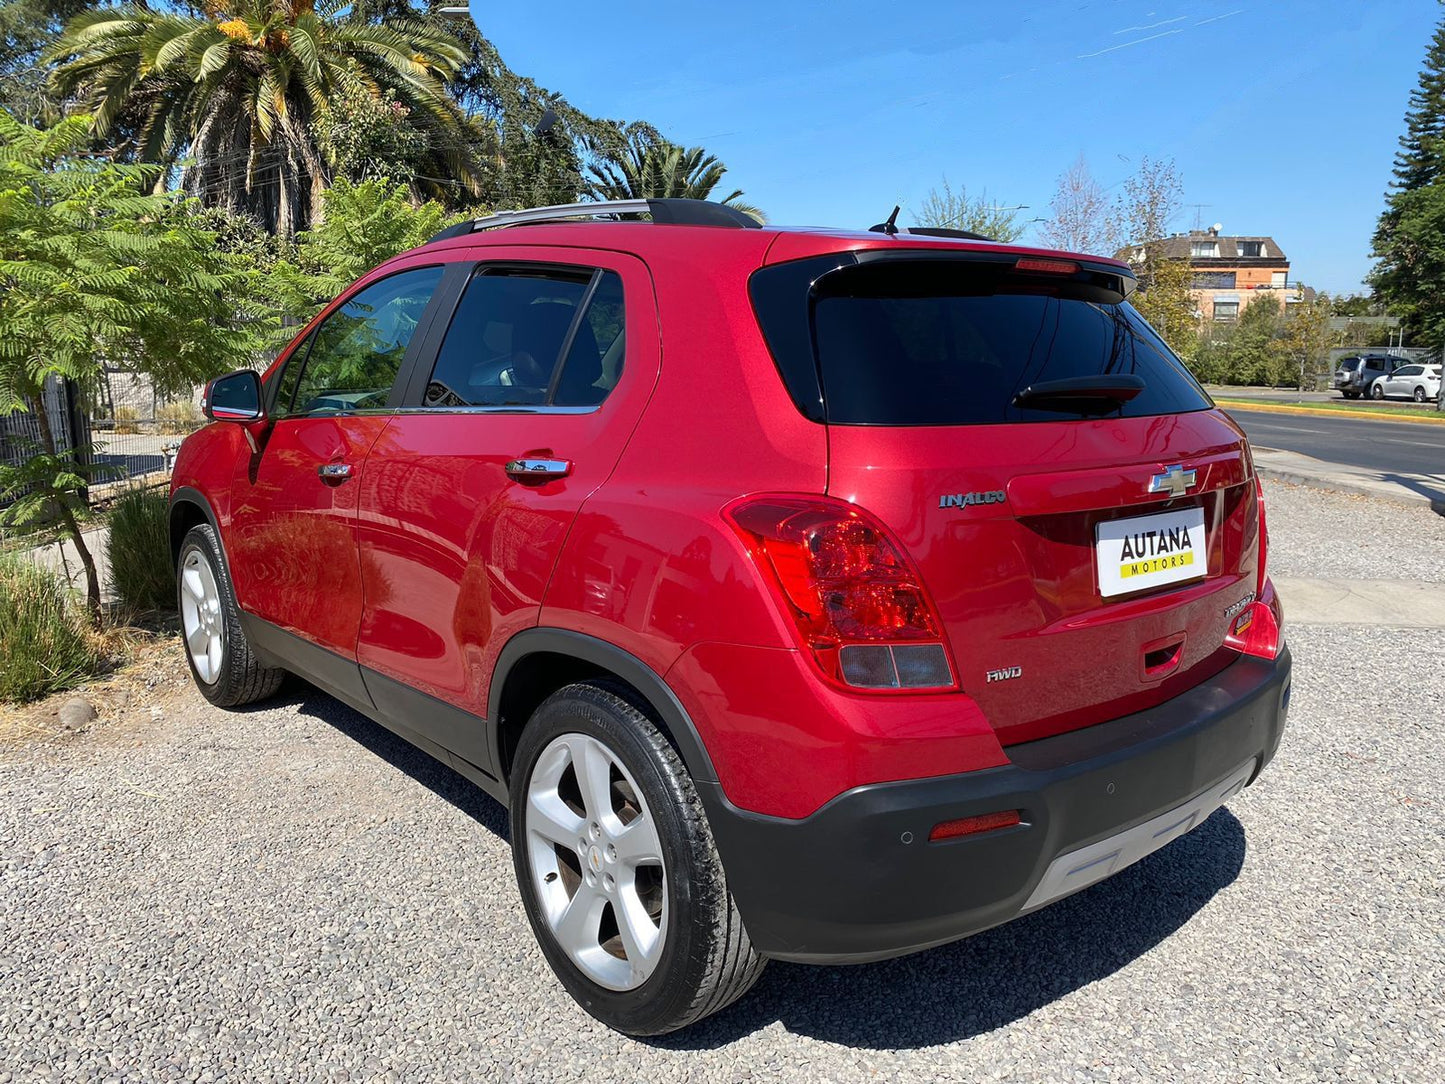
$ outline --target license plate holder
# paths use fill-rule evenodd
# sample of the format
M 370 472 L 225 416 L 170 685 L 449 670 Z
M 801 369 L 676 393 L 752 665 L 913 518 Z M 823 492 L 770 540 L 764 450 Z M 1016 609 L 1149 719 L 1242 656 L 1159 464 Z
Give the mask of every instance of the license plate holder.
M 1208 551 L 1203 507 L 1195 506 L 1162 513 L 1107 521 L 1096 525 L 1096 564 L 1100 594 L 1104 597 L 1133 593 L 1166 585 L 1200 579 L 1208 575 Z

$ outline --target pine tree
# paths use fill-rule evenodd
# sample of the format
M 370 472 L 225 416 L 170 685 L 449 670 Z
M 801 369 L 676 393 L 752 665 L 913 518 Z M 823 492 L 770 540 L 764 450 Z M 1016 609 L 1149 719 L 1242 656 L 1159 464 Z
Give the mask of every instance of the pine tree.
M 1412 94 L 1395 163 L 1394 177 L 1373 241 L 1373 254 L 1378 261 L 1369 281 L 1390 312 L 1401 317 L 1407 333 L 1426 345 L 1445 347 L 1445 293 L 1439 286 L 1445 267 L 1445 19 L 1441 20 L 1431 40 L 1416 89 Z
M 1412 93 L 1405 119 L 1406 131 L 1400 138 L 1400 149 L 1395 159 L 1393 188 L 1400 191 L 1410 191 L 1438 182 L 1445 173 L 1445 19 L 1436 30 L 1427 53 L 1417 87 Z

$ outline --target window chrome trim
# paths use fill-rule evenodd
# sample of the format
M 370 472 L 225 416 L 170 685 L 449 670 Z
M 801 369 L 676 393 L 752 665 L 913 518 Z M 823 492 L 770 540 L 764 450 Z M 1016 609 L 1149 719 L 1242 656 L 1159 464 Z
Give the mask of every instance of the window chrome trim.
M 405 415 L 484 414 L 509 414 L 580 415 L 594 413 L 602 408 L 602 404 L 591 406 L 541 406 L 505 405 L 443 407 L 407 406 L 379 412 L 388 414 Z

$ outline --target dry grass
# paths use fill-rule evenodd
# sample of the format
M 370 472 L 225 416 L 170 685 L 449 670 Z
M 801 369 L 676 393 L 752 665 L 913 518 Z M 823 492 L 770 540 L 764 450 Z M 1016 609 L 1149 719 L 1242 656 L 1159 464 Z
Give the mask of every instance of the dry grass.
M 79 686 L 28 704 L 0 704 L 0 744 L 60 740 L 72 737 L 78 732 L 64 727 L 59 720 L 60 707 L 73 698 L 85 699 L 96 709 L 97 717 L 86 729 L 113 729 L 123 724 L 146 722 L 192 685 L 179 642 L 177 628 L 173 622 L 142 626 L 127 625 L 92 634 L 95 645 L 107 661 L 108 671 L 94 676 Z

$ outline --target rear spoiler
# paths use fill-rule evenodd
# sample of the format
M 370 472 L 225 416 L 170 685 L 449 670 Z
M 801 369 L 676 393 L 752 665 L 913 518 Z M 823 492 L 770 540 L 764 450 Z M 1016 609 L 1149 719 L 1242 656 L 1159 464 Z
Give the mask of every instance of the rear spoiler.
M 1118 263 L 1093 258 L 1046 254 L 1026 254 L 958 248 L 937 249 L 869 249 L 852 252 L 859 270 L 877 265 L 966 263 L 980 269 L 987 267 L 1014 288 L 1042 288 L 1069 283 L 1072 295 L 1080 299 L 1105 304 L 1118 304 L 1133 294 L 1138 284 L 1133 272 Z M 814 287 L 826 290 L 825 281 L 819 280 Z

